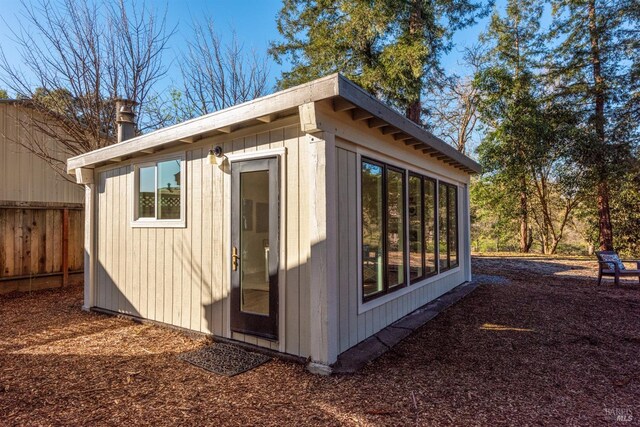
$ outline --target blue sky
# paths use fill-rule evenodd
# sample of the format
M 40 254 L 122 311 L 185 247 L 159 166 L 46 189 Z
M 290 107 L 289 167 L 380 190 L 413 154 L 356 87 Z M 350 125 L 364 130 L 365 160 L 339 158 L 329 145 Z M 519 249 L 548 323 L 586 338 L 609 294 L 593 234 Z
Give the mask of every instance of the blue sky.
M 173 0 L 168 3 L 169 15 L 171 22 L 180 22 L 179 32 L 173 42 L 176 50 L 180 49 L 180 44 L 188 37 L 189 27 L 193 17 L 198 18 L 206 14 L 213 17 L 218 29 L 222 34 L 232 28 L 236 30 L 238 36 L 244 43 L 246 47 L 255 49 L 259 52 L 265 52 L 268 47 L 270 41 L 281 38 L 276 26 L 276 18 L 282 4 L 280 0 L 249 1 L 245 0 L 212 0 L 208 1 L 202 0 L 189 1 L 186 7 L 182 2 Z M 454 38 L 455 45 L 450 54 L 443 58 L 443 63 L 448 70 L 464 74 L 464 69 L 459 66 L 464 47 L 474 44 L 488 22 L 488 17 L 474 26 L 457 33 Z M 271 75 L 274 83 L 281 70 L 280 66 L 274 62 L 271 62 Z M 503 4 L 505 0 L 497 0 L 497 4 Z
M 237 34 L 238 40 L 244 44 L 245 49 L 252 50 L 261 53 L 266 53 L 270 41 L 278 38 L 279 34 L 276 27 L 276 17 L 281 5 L 280 0 L 264 0 L 260 1 L 242 0 L 193 0 L 187 1 L 169 0 L 167 4 L 169 26 L 178 25 L 176 34 L 172 41 L 172 53 L 168 57 L 178 57 L 182 46 L 190 36 L 190 29 L 194 19 L 200 20 L 207 16 L 212 17 L 218 29 L 218 33 L 224 38 L 234 29 Z M 273 85 L 281 70 L 276 63 L 271 62 L 271 78 Z M 177 74 L 178 70 L 174 63 L 171 72 Z
M 165 55 L 170 72 L 162 85 L 179 84 L 178 65 L 175 61 L 170 63 L 171 59 L 179 56 L 185 40 L 189 38 L 190 27 L 193 19 L 200 19 L 205 16 L 212 16 L 220 34 L 224 37 L 231 29 L 235 30 L 239 39 L 247 49 L 254 49 L 258 52 L 266 52 L 270 41 L 280 38 L 276 26 L 276 17 L 281 5 L 281 0 L 250 1 L 246 0 L 175 0 L 161 1 L 147 0 L 148 5 L 163 9 L 166 3 L 168 27 L 176 27 L 176 32 Z M 472 45 L 477 39 L 478 35 L 486 26 L 487 18 L 477 25 L 457 33 L 454 39 L 456 44 L 450 54 L 443 58 L 443 64 L 449 72 L 453 71 L 464 75 L 464 69 L 460 67 L 461 53 L 464 47 Z M 0 25 L 0 44 L 11 61 L 18 64 L 20 60 L 11 40 L 11 31 L 6 25 Z M 15 17 L 19 12 L 18 2 L 14 0 L 0 0 L 0 15 L 5 22 L 15 25 L 16 21 Z M 275 85 L 276 79 L 282 68 L 272 60 L 270 74 L 271 84 Z M 503 4 L 503 0 L 497 2 Z

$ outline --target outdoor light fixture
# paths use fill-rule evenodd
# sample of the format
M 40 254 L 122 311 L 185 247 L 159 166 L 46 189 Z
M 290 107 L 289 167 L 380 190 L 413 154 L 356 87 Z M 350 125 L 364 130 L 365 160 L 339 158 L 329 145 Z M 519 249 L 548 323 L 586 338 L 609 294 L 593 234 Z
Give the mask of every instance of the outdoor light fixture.
M 217 146 L 212 149 L 210 149 L 207 157 L 210 164 L 212 165 L 216 165 L 221 166 L 224 161 L 225 157 L 222 150 L 222 147 L 218 146 Z

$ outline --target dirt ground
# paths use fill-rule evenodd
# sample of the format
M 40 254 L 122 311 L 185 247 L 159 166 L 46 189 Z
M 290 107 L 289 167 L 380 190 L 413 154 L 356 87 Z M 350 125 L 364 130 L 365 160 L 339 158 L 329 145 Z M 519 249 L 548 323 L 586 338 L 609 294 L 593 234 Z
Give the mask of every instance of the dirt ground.
M 76 288 L 0 298 L 0 425 L 154 425 L 278 425 L 576 425 L 637 424 L 640 416 L 640 285 L 629 281 L 615 289 L 609 281 L 601 287 L 595 286 L 595 263 L 571 258 L 474 257 L 474 272 L 486 283 L 356 375 L 323 377 L 308 374 L 301 365 L 275 360 L 234 378 L 220 377 L 178 360 L 176 355 L 205 345 L 207 340 L 165 328 L 140 324 L 129 320 L 80 311 L 81 290 Z M 615 422 L 618 415 L 633 422 Z

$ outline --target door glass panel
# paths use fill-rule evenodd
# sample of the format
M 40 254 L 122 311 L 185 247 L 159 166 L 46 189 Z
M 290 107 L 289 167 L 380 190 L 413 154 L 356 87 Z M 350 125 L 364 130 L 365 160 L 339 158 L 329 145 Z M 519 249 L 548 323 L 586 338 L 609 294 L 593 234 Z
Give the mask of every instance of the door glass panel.
M 363 161 L 361 178 L 362 186 L 362 261 L 363 293 L 364 297 L 370 296 L 384 290 L 383 273 L 384 269 L 383 234 L 383 210 L 382 187 L 383 167 L 380 165 Z
M 404 242 L 405 236 L 404 220 L 405 216 L 404 212 L 404 174 L 397 170 L 387 169 L 387 196 L 388 200 L 387 207 L 387 236 L 388 258 L 387 268 L 388 270 L 388 282 L 390 288 L 404 283 L 404 262 L 405 246 Z
M 240 244 L 239 252 L 240 260 L 239 264 L 240 274 L 240 301 L 241 311 L 256 314 L 268 316 L 269 312 L 269 214 L 269 173 L 266 169 L 262 171 L 246 172 L 240 174 L 240 214 L 239 218 Z

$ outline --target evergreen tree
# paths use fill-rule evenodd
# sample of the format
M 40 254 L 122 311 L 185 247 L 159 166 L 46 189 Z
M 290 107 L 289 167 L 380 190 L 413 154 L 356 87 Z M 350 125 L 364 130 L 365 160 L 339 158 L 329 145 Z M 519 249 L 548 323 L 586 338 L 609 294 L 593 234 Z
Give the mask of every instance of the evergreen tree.
M 640 23 L 640 2 L 637 1 L 630 4 L 625 12 L 628 14 L 628 19 L 636 24 L 628 26 L 622 31 L 622 36 L 624 43 L 624 47 L 632 64 L 628 77 L 628 86 L 630 91 L 630 95 L 626 107 L 629 120 L 635 121 L 636 123 L 640 122 L 640 27 L 637 23 Z
M 532 244 L 532 238 L 529 222 L 529 179 L 528 175 L 536 145 L 540 142 L 540 129 L 543 125 L 534 73 L 542 45 L 539 35 L 542 6 L 534 0 L 508 0 L 504 17 L 496 10 L 493 15 L 487 31 L 483 36 L 483 41 L 491 46 L 489 53 L 490 65 L 476 76 L 475 80 L 480 92 L 479 109 L 482 121 L 489 126 L 489 130 L 478 148 L 478 153 L 485 169 L 496 174 L 510 192 L 518 194 L 518 209 L 520 242 L 519 246 L 520 252 L 529 252 Z
M 637 107 L 637 98 L 634 102 L 633 81 L 629 80 L 638 69 L 638 27 L 640 23 L 637 0 L 552 0 L 554 20 L 550 36 L 555 46 L 549 58 L 551 79 L 561 100 L 582 116 L 586 127 L 586 137 L 575 140 L 571 147 L 571 156 L 587 173 L 587 181 L 597 195 L 597 203 L 599 230 L 599 245 L 602 250 L 612 250 L 614 237 L 610 204 L 611 188 L 627 169 L 632 147 L 637 141 L 637 109 L 635 119 L 631 120 Z
M 279 83 L 279 88 L 285 88 L 336 72 L 340 72 L 376 96 L 395 107 L 413 121 L 421 124 L 423 111 L 421 98 L 426 84 L 432 76 L 439 72 L 440 57 L 451 48 L 451 38 L 454 32 L 471 24 L 486 11 L 482 1 L 466 0 L 285 0 L 278 16 L 278 29 L 285 40 L 271 43 L 270 53 L 280 64 L 286 57 L 292 65 L 292 70 L 283 73 Z
M 640 255 L 640 209 L 638 209 L 640 205 L 640 162 L 636 156 L 633 165 L 620 181 L 620 184 L 612 189 L 612 220 L 617 225 L 614 229 L 614 238 L 616 242 L 616 249 L 630 258 L 637 259 Z
M 502 180 L 503 176 L 481 177 L 473 177 L 470 193 L 472 247 L 474 251 L 482 252 L 489 251 L 509 251 L 517 249 L 513 242 L 518 233 L 518 228 L 513 226 L 518 221 L 517 202 L 517 195 L 509 190 L 509 183 Z

